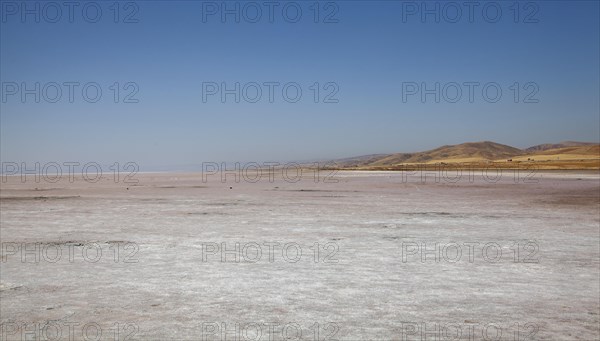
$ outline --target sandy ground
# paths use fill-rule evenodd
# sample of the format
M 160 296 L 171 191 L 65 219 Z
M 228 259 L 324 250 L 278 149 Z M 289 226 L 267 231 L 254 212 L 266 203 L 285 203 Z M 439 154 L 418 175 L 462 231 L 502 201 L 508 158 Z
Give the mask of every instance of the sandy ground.
M 316 183 L 311 173 L 294 183 L 280 179 L 236 183 L 231 175 L 224 184 L 216 175 L 203 182 L 200 174 L 137 174 L 138 184 L 127 184 L 108 177 L 96 183 L 64 179 L 56 183 L 8 177 L 1 187 L 0 323 L 2 340 L 49 339 L 58 340 L 79 339 L 126 340 L 130 339 L 259 340 L 362 340 L 598 340 L 600 336 L 600 179 L 598 173 L 540 173 L 525 183 L 507 172 L 495 183 L 478 174 L 452 182 L 414 174 L 409 176 L 391 172 L 340 172 L 324 183 L 325 171 Z

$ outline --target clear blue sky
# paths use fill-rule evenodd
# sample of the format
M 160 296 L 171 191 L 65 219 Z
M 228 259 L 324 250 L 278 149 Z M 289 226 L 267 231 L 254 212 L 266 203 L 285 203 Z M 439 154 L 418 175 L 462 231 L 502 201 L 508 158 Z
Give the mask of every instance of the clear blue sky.
M 22 18 L 21 8 L 2 0 L 2 10 L 0 66 L 3 96 L 1 107 L 1 161 L 96 161 L 102 163 L 136 161 L 145 169 L 195 164 L 207 161 L 277 161 L 338 158 L 365 154 L 424 150 L 446 144 L 490 140 L 519 147 L 565 140 L 600 141 L 599 3 L 595 1 L 559 1 L 527 3 L 498 2 L 503 14 L 496 20 L 495 7 L 488 8 L 487 17 L 482 14 L 483 1 L 475 8 L 472 23 L 465 6 L 457 23 L 447 22 L 455 16 L 454 8 L 446 8 L 437 24 L 432 14 L 421 20 L 420 11 L 401 1 L 338 1 L 333 23 L 322 22 L 336 7 L 320 2 L 319 23 L 315 23 L 314 2 L 298 2 L 303 12 L 297 23 L 286 22 L 295 16 L 293 7 L 288 6 L 288 18 L 281 15 L 285 2 L 278 2 L 271 23 L 265 6 L 257 23 L 250 22 L 256 13 L 250 6 L 237 24 L 233 16 L 208 15 L 213 6 L 199 1 L 142 1 L 133 17 L 138 23 L 121 22 L 137 8 L 121 3 L 116 24 L 113 2 L 97 2 L 103 15 L 93 24 L 95 7 L 89 6 L 86 18 L 78 5 L 71 23 L 66 6 L 55 24 L 56 10 L 40 4 L 40 24 L 32 13 Z M 258 103 L 236 102 L 231 94 L 223 104 L 216 94 L 203 102 L 203 82 L 233 83 L 297 82 L 304 93 L 297 103 L 287 103 L 281 94 L 281 86 L 275 89 L 274 103 L 269 102 L 266 86 Z M 468 81 L 499 84 L 504 94 L 497 103 L 488 103 L 481 95 L 481 87 L 475 89 L 474 101 L 470 104 L 466 92 L 457 103 L 427 97 L 424 104 L 416 94 L 403 101 L 403 82 L 461 84 Z M 50 83 L 80 82 L 71 104 L 65 85 L 57 103 L 51 103 L 43 96 L 38 104 L 30 94 L 23 103 L 10 84 L 26 83 L 31 88 L 39 81 L 41 87 Z M 123 97 L 134 88 L 121 89 L 119 103 L 113 103 L 112 83 L 136 82 L 138 103 L 123 103 Z M 323 97 L 332 90 L 321 89 L 319 103 L 313 103 L 312 83 L 337 83 L 336 103 L 323 103 Z M 539 103 L 523 103 L 523 98 L 535 88 L 521 89 L 519 103 L 514 102 L 511 84 L 534 82 L 540 90 L 533 96 Z M 104 93 L 97 103 L 88 103 L 81 95 L 82 84 L 97 82 Z M 48 98 L 54 97 L 54 89 L 50 86 Z M 514 23 L 517 6 L 520 17 Z M 432 8 L 437 2 L 426 2 Z

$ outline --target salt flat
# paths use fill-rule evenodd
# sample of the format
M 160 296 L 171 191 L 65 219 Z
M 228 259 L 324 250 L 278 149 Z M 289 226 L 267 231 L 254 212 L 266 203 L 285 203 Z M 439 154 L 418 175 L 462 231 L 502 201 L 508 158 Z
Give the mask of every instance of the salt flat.
M 525 180 L 506 170 L 496 183 L 478 173 L 454 182 L 429 175 L 386 172 L 339 172 L 328 179 L 326 171 L 317 179 L 309 172 L 296 182 L 287 181 L 277 174 L 272 182 L 265 176 L 255 183 L 229 177 L 223 183 L 217 174 L 204 181 L 200 174 L 137 174 L 138 184 L 115 182 L 110 175 L 93 184 L 77 177 L 72 184 L 66 178 L 56 183 L 9 177 L 2 184 L 0 207 L 2 258 L 0 273 L 0 317 L 3 340 L 31 338 L 113 340 L 135 339 L 280 340 L 286 339 L 392 340 L 596 340 L 600 338 L 600 181 L 599 173 L 540 173 Z

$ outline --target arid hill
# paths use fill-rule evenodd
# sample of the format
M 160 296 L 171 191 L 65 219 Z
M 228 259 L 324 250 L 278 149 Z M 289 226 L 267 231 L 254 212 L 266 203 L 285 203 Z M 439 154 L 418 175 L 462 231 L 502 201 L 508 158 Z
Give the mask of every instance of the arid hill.
M 457 145 L 448 145 L 427 151 L 411 153 L 380 154 L 337 160 L 335 162 L 346 167 L 359 166 L 388 166 L 409 163 L 420 163 L 443 162 L 454 160 L 454 162 L 461 162 L 467 160 L 493 160 L 512 157 L 523 153 L 523 151 L 517 148 L 488 141 L 478 142 L 465 143 Z
M 595 143 L 583 142 L 568 141 L 564 141 L 559 143 L 553 144 L 550 143 L 537 145 L 524 149 L 525 152 L 530 153 L 562 148 L 571 147 L 586 146 L 595 145 Z
M 600 144 L 580 142 L 563 142 L 556 144 L 545 144 L 523 149 L 488 141 L 443 146 L 432 150 L 412 153 L 377 154 L 342 159 L 334 161 L 339 168 L 346 169 L 394 169 L 400 166 L 413 165 L 431 165 L 444 163 L 453 164 L 463 164 L 477 167 L 492 163 L 500 167 L 510 167 L 517 166 L 522 163 L 534 164 L 546 169 L 600 169 Z
M 527 159 L 531 159 L 539 161 L 581 160 L 596 159 L 600 159 L 600 145 L 596 144 L 587 144 L 578 146 L 557 148 L 525 153 L 525 154 L 512 158 L 516 161 L 518 160 L 522 161 Z
M 478 160 L 492 160 L 509 158 L 522 152 L 519 149 L 509 146 L 487 141 L 482 142 L 465 143 L 457 145 L 449 145 L 440 147 L 426 152 L 409 154 L 394 154 L 379 161 L 382 164 L 409 163 L 424 163 L 447 162 L 465 162 Z

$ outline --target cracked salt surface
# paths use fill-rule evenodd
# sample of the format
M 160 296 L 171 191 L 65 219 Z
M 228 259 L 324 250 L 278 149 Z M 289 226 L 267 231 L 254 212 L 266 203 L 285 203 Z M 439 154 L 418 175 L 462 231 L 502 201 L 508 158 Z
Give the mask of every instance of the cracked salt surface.
M 543 173 L 538 183 L 516 185 L 510 175 L 493 184 L 477 176 L 474 182 L 422 183 L 419 176 L 409 177 L 407 184 L 397 172 L 337 172 L 338 183 L 314 183 L 312 176 L 297 182 L 220 183 L 218 179 L 203 183 L 200 174 L 140 174 L 137 187 L 108 181 L 92 184 L 81 181 L 54 184 L 22 183 L 17 177 L 2 185 L 0 217 L 3 261 L 0 265 L 0 322 L 4 325 L 2 339 L 22 339 L 21 330 L 10 329 L 23 323 L 43 325 L 49 321 L 80 323 L 74 330 L 74 339 L 83 339 L 82 326 L 94 322 L 103 329 L 102 339 L 115 340 L 114 325 L 119 322 L 119 339 L 197 339 L 222 340 L 222 326 L 233 340 L 236 322 L 242 328 L 238 339 L 257 337 L 254 322 L 261 327 L 260 340 L 282 340 L 285 325 L 289 336 L 314 341 L 316 329 L 321 339 L 359 340 L 426 339 L 451 339 L 460 326 L 460 339 L 484 339 L 484 330 L 502 340 L 596 340 L 600 338 L 600 179 L 597 173 Z M 28 243 L 48 251 L 35 263 L 8 247 Z M 221 260 L 220 244 L 233 251 L 240 242 L 239 263 L 231 251 Z M 256 244 L 260 245 L 263 253 L 257 262 L 244 261 L 256 256 Z M 60 248 L 63 256 L 54 263 L 47 260 Z M 267 243 L 277 242 L 271 258 Z M 62 339 L 68 339 L 68 329 L 63 324 Z M 281 250 L 286 243 L 289 247 L 285 259 Z M 102 255 L 95 261 L 99 247 Z

